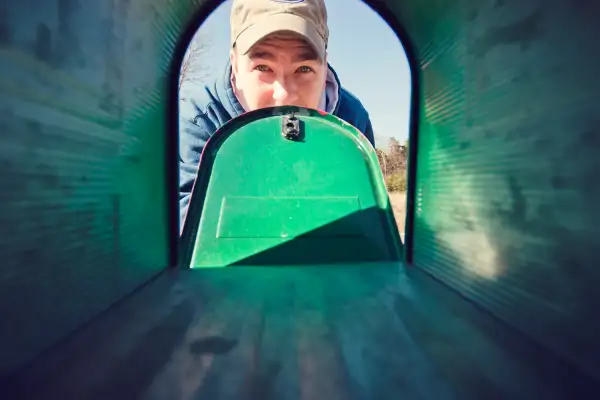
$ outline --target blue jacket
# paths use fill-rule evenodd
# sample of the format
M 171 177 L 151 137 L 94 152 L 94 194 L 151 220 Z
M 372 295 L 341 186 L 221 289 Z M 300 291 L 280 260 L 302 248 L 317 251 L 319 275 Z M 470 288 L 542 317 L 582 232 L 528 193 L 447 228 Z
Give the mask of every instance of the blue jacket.
M 181 92 L 179 116 L 180 174 L 180 223 L 182 224 L 186 213 L 192 189 L 197 173 L 200 156 L 205 143 L 216 130 L 229 120 L 245 112 L 234 93 L 231 81 L 231 66 L 228 62 L 224 74 L 216 79 L 212 85 L 203 87 L 199 90 Z M 322 109 L 353 125 L 363 133 L 374 146 L 374 137 L 371 122 L 367 111 L 356 97 L 342 87 L 334 70 L 329 66 L 328 76 L 326 86 L 326 95 L 322 103 Z

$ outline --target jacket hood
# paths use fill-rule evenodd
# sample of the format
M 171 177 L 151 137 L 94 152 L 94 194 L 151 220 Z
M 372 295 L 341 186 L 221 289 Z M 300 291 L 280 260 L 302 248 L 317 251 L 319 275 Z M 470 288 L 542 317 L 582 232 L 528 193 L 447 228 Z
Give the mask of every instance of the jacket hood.
M 328 68 L 326 80 L 325 89 L 323 93 L 321 101 L 318 108 L 331 114 L 334 114 L 337 110 L 340 97 L 341 86 L 335 73 L 332 68 L 328 64 Z

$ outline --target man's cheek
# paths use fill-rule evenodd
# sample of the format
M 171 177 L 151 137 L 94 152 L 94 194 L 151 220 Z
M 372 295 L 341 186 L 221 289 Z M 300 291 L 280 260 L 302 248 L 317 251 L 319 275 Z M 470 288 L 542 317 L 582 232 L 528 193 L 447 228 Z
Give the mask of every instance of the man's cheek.
M 274 104 L 274 101 L 271 94 L 270 96 L 269 93 L 265 91 L 261 91 L 256 93 L 255 97 L 259 107 L 261 108 L 270 107 Z

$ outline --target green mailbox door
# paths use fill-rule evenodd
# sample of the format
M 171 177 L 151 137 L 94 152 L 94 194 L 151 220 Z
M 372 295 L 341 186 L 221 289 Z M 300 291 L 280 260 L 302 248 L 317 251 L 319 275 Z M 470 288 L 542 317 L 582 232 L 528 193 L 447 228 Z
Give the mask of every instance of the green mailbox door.
M 333 116 L 308 109 L 293 107 L 275 107 L 247 113 L 229 122 L 216 132 L 205 147 L 182 234 L 182 263 L 192 268 L 242 265 L 275 266 L 295 265 L 318 266 L 341 264 L 388 262 L 401 259 L 401 243 L 374 148 L 356 128 Z

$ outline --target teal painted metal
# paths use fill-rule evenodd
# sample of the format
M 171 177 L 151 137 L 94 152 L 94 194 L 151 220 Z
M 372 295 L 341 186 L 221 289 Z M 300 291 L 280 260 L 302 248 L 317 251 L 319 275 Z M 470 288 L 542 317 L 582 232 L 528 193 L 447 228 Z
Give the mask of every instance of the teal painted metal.
M 414 244 L 414 264 L 592 376 L 600 379 L 600 336 L 597 254 L 600 243 L 600 192 L 598 184 L 598 96 L 600 91 L 597 73 L 598 1 L 533 1 L 369 0 L 395 29 L 406 32 L 404 45 L 410 44 L 414 100 L 411 139 L 414 198 L 409 198 L 408 221 L 414 220 L 414 232 L 408 225 L 407 234 Z M 176 210 L 176 117 L 165 130 L 165 114 L 176 105 L 177 71 L 187 43 L 204 18 L 219 4 L 219 0 L 32 1 L 3 3 L 0 9 L 1 141 L 0 156 L 4 178 L 0 181 L 1 237 L 0 316 L 7 329 L 0 331 L 0 374 L 18 369 L 162 270 L 169 262 L 169 232 L 166 218 Z M 371 61 L 356 59 L 367 69 Z
M 415 51 L 414 70 L 421 113 L 415 124 L 418 130 L 417 157 L 410 167 L 417 170 L 414 191 L 414 229 L 412 233 L 413 266 L 429 273 L 483 308 L 581 369 L 600 380 L 600 320 L 596 316 L 600 307 L 598 253 L 600 246 L 600 164 L 599 103 L 600 83 L 595 66 L 600 62 L 597 41 L 599 27 L 591 16 L 600 14 L 600 2 L 538 1 L 429 1 L 394 1 L 394 10 L 410 34 Z
M 0 162 L 2 172 L 0 183 L 0 341 L 0 376 L 21 367 L 64 337 L 164 270 L 169 263 L 168 198 L 177 197 L 177 193 L 165 175 L 169 140 L 165 132 L 167 106 L 170 102 L 166 81 L 175 40 L 183 16 L 162 16 L 152 11 L 168 5 L 168 1 L 113 1 L 33 0 L 25 4 L 1 1 L 0 8 Z M 172 147 L 170 158 L 176 162 L 176 147 Z
M 237 265 L 312 265 L 392 261 L 401 259 L 401 243 L 376 155 L 372 146 L 356 128 L 333 116 L 302 108 L 283 107 L 266 109 L 245 114 L 229 122 L 210 139 L 202 156 L 197 180 L 182 235 L 183 261 L 192 268 Z M 284 137 L 288 115 L 295 115 L 300 135 L 296 140 Z

